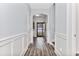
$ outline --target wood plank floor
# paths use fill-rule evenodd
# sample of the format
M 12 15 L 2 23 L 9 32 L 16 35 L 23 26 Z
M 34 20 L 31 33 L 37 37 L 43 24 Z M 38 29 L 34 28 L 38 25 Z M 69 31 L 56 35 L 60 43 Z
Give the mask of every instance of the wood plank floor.
M 56 54 L 54 52 L 54 47 L 48 43 L 43 40 L 45 39 L 39 38 L 41 39 L 36 39 L 38 40 L 34 43 L 29 45 L 27 50 L 25 54 L 25 56 L 56 56 Z

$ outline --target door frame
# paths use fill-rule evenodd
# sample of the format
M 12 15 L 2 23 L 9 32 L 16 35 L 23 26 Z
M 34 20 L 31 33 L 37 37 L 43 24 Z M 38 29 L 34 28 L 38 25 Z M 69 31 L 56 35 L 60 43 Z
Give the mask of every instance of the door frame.
M 45 33 L 46 31 L 46 23 L 44 22 L 37 22 L 37 37 L 44 37 L 43 32 L 43 28 L 42 30 L 42 36 L 39 36 L 38 33 L 38 24 L 42 24 L 42 29 L 43 27 L 43 24 L 45 24 Z
M 71 56 L 69 55 L 74 56 L 76 55 L 76 4 L 74 3 L 75 4 L 68 3 L 67 6 L 67 16 L 66 14 L 67 18 L 67 22 L 66 25 L 67 23 L 66 27 L 67 26 L 66 28 L 67 32 L 66 30 L 67 35 L 66 33 L 67 45 L 67 54 L 65 55 Z

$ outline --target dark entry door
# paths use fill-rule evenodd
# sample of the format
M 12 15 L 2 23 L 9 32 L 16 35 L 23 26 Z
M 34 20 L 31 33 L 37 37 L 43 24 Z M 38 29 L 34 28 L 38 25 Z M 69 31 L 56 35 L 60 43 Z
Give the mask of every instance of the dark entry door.
M 37 37 L 44 37 L 46 32 L 46 26 L 45 22 L 37 22 Z

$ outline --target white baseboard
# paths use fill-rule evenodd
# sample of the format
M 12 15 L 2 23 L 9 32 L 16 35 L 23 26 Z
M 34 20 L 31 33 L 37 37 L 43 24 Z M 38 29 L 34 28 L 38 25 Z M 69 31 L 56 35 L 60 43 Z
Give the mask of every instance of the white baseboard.
M 20 56 L 24 56 L 27 50 L 29 45 L 30 45 L 31 41 L 30 43 L 29 41 L 26 47 L 27 48 L 23 48 L 25 49 L 21 52 Z
M 31 41 L 30 43 L 29 41 L 25 49 L 21 52 L 20 56 L 24 56 L 27 50 L 29 45 L 30 45 Z
M 51 42 L 47 42 L 50 44 L 54 47 L 55 47 L 53 43 Z
M 28 48 L 27 46 L 21 53 L 20 56 L 24 56 L 24 55 L 26 52 Z
M 76 54 L 77 55 L 79 55 L 79 51 L 77 49 Z
M 50 44 L 55 48 L 55 52 L 57 56 L 62 56 L 61 52 L 58 50 L 52 42 L 47 42 Z
M 56 47 L 55 48 L 55 52 L 57 56 L 62 56 L 62 55 Z

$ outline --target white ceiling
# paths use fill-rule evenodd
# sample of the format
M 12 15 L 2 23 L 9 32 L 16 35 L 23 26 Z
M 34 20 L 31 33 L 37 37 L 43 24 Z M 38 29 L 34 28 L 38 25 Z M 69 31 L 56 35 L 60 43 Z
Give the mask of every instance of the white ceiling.
M 52 5 L 54 4 L 52 3 L 30 3 L 31 8 L 34 9 L 47 9 Z

